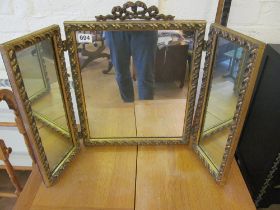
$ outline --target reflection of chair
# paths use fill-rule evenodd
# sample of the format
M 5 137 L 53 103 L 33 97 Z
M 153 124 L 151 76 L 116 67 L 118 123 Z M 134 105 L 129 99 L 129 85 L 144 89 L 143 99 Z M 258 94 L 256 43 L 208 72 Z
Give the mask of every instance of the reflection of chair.
M 1 138 L 0 141 L 0 160 L 2 160 L 4 162 L 5 168 L 8 174 L 10 179 L 16 190 L 14 194 L 12 193 L 4 192 L 0 192 L 0 196 L 3 197 L 12 197 L 19 196 L 19 195 L 22 190 L 21 186 L 20 185 L 18 180 L 15 175 L 15 172 L 9 160 L 9 156 L 12 151 L 12 149 L 11 148 L 7 148 L 3 140 Z
M 90 62 L 99 58 L 107 58 L 109 62 L 106 70 L 103 70 L 104 75 L 105 74 L 109 73 L 112 68 L 112 64 L 110 60 L 110 54 L 102 51 L 104 51 L 106 47 L 104 43 L 104 39 L 102 36 L 102 32 L 99 34 L 98 35 L 96 31 L 95 33 L 97 34 L 94 36 L 93 35 L 94 40 L 93 45 L 95 48 L 98 48 L 94 51 L 90 51 L 86 49 L 86 45 L 90 45 L 88 44 L 79 44 L 83 47 L 78 49 L 78 52 L 82 52 L 81 53 L 82 56 L 86 56 L 88 57 L 83 63 L 81 66 L 81 70 L 82 69 L 87 66 Z M 101 44 L 102 45 L 98 45 L 97 42 L 98 40 Z
M 179 42 L 179 43 L 164 46 L 157 50 L 156 60 L 155 77 L 156 82 L 168 82 L 179 81 L 180 85 L 181 89 L 184 85 L 185 79 L 187 73 L 188 57 L 188 45 Z
M 24 125 L 19 112 L 17 106 L 13 92 L 7 89 L 0 89 L 0 102 L 4 100 L 7 104 L 9 108 L 13 110 L 15 115 L 15 119 L 16 125 L 19 131 L 23 136 L 30 156 L 35 163 L 35 158 L 33 152 L 31 148 L 31 145 L 28 139 L 27 133 L 24 127 Z M 0 125 L 3 123 L 4 125 L 8 125 L 5 123 L 1 122 L 0 121 Z
M 0 126 L 8 126 L 17 127 L 19 131 L 23 136 L 30 156 L 32 159 L 34 163 L 36 161 L 35 160 L 33 152 L 31 148 L 25 128 L 19 112 L 17 106 L 15 98 L 12 91 L 11 91 L 7 89 L 0 89 L 0 102 L 3 101 L 7 102 L 8 107 L 14 111 L 15 117 L 15 123 L 4 122 L 0 122 Z M 16 189 L 15 193 L 0 192 L 0 197 L 14 197 L 19 196 L 20 193 L 22 189 L 17 178 L 16 179 L 14 168 L 16 169 L 19 167 L 14 164 L 14 167 L 11 164 L 9 158 L 12 151 L 11 148 L 7 148 L 3 140 L 1 138 L 0 140 L 0 160 L 4 162 L 4 165 L 1 164 L 1 169 L 5 168 L 7 172 L 12 183 Z M 28 170 L 29 170 L 30 167 L 26 166 L 19 166 Z

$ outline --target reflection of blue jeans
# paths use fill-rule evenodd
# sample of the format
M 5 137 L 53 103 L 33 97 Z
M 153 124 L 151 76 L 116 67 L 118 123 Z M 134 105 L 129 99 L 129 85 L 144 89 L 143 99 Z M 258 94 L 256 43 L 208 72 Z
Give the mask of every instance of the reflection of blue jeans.
M 154 91 L 154 69 L 156 52 L 157 44 L 157 31 L 132 31 L 128 32 L 120 31 L 111 31 L 105 33 L 105 38 L 107 46 L 110 48 L 110 53 L 111 57 L 116 73 L 116 78 L 119 88 L 122 99 L 126 102 L 130 102 L 134 101 L 134 93 L 133 84 L 130 71 L 130 58 L 132 55 L 134 66 L 135 64 L 136 69 L 138 85 L 138 89 L 139 99 L 153 99 Z

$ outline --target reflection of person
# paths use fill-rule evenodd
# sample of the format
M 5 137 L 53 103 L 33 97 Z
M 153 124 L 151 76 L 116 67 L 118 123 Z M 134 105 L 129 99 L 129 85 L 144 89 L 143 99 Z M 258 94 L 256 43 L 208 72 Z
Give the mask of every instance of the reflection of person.
M 139 99 L 146 100 L 153 99 L 154 93 L 154 69 L 156 52 L 157 44 L 157 31 L 130 31 L 126 32 L 122 31 L 111 31 L 105 33 L 105 39 L 110 51 L 112 62 L 116 72 L 116 78 L 119 88 L 122 99 L 126 102 L 134 102 L 134 93 L 133 84 L 130 71 L 130 58 L 132 55 L 133 62 L 135 66 L 137 75 L 138 85 L 138 89 Z

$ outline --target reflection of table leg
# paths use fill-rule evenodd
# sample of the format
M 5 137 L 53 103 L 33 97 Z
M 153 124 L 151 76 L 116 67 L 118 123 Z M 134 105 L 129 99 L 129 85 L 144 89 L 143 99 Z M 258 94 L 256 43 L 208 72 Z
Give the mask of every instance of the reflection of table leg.
M 95 52 L 91 52 L 93 53 L 90 53 L 88 59 L 82 64 L 81 69 L 82 69 L 87 66 L 90 62 L 96 59 L 105 57 L 106 58 L 109 60 L 110 59 L 110 55 L 106 53 Z
M 190 70 L 191 68 L 192 55 L 192 51 L 188 51 L 187 59 L 186 64 L 185 70 L 182 77 L 181 76 L 179 88 L 183 88 L 185 83 L 189 84 L 188 83 Z
M 235 66 L 238 62 L 239 60 L 237 56 L 238 50 L 238 48 L 235 48 L 234 51 L 233 56 L 232 54 L 229 56 L 228 54 L 229 59 L 230 58 L 229 69 L 228 67 L 229 73 L 222 76 L 225 77 L 223 78 L 229 77 L 233 79 L 234 80 L 235 80 L 234 73 Z M 227 54 L 226 52 L 225 55 Z
M 103 70 L 104 75 L 105 74 L 109 73 L 112 68 L 112 64 L 110 58 L 110 54 L 103 52 L 104 49 L 105 51 L 105 47 L 102 43 L 102 46 L 97 49 L 96 51 L 92 52 L 86 50 L 85 46 L 83 46 L 82 53 L 83 56 L 88 56 L 88 57 L 85 61 L 81 66 L 81 69 L 85 68 L 90 62 L 96 59 L 101 58 L 107 58 L 109 62 L 108 64 L 108 68 L 105 70 Z
M 229 73 L 222 76 L 225 78 L 229 77 L 230 78 L 235 79 L 234 74 L 235 65 L 238 63 L 238 60 L 233 58 L 230 58 L 230 62 L 229 67 L 228 69 Z

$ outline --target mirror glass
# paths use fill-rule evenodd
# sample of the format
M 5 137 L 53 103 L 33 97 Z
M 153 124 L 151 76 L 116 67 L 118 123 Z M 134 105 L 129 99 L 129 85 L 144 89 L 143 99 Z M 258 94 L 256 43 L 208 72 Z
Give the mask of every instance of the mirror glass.
M 52 42 L 49 38 L 37 44 L 16 52 L 17 61 L 21 72 L 26 92 L 31 103 L 31 107 L 42 142 L 45 151 L 51 170 L 54 170 L 58 164 L 62 161 L 65 156 L 73 147 L 73 143 L 70 137 L 69 128 L 67 122 L 66 113 L 64 108 L 62 95 L 58 79 L 56 63 L 54 57 L 54 52 Z
M 217 168 L 219 168 L 221 164 L 227 140 L 230 133 L 230 128 L 236 108 L 238 95 L 242 79 L 244 62 L 246 59 L 246 50 L 243 48 L 223 38 L 219 37 L 217 41 L 215 56 L 211 78 L 209 82 L 209 94 L 208 102 L 206 102 L 205 117 L 203 126 L 199 142 L 199 146 Z
M 76 32 L 77 46 L 83 85 L 88 120 L 90 133 L 90 138 L 101 138 L 146 137 L 182 137 L 186 105 L 187 89 L 188 77 L 190 69 L 193 47 L 194 33 L 180 30 L 158 30 L 153 31 L 80 31 Z

